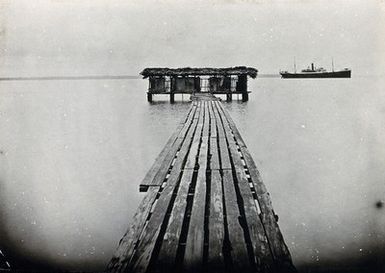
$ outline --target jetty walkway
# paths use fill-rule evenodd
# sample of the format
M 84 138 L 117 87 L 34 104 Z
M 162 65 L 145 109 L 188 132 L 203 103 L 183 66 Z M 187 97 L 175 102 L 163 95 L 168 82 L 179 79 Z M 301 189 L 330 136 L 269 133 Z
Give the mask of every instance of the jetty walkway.
M 121 240 L 117 250 L 107 267 L 107 271 L 114 272 L 295 272 L 290 255 L 277 223 L 278 218 L 274 212 L 269 195 L 262 181 L 256 166 L 235 124 L 218 99 L 212 95 L 192 95 L 192 105 L 186 116 L 180 123 L 140 185 L 140 191 L 147 192 L 131 222 L 128 230 Z

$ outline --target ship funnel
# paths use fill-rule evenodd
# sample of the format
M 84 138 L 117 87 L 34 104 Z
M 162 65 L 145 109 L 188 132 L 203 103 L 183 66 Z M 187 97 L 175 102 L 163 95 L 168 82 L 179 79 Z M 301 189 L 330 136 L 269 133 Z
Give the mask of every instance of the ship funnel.
M 314 72 L 314 63 L 311 63 L 311 68 Z

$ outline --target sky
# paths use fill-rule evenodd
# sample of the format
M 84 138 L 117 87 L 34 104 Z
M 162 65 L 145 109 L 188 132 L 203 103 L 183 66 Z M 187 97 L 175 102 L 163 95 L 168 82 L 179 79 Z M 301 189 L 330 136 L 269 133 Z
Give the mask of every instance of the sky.
M 62 0 L 32 1 L 22 0 L 16 1 L 0 0 L 0 76 L 51 76 L 74 75 L 136 75 L 147 66 L 158 67 L 210 66 L 221 67 L 244 65 L 256 67 L 262 74 L 276 73 L 280 70 L 292 69 L 294 57 L 298 68 L 305 68 L 312 62 L 330 69 L 332 57 L 336 68 L 350 67 L 356 74 L 382 74 L 385 69 L 385 58 L 383 48 L 385 44 L 385 2 L 376 0 L 368 1 L 175 1 L 87 1 Z

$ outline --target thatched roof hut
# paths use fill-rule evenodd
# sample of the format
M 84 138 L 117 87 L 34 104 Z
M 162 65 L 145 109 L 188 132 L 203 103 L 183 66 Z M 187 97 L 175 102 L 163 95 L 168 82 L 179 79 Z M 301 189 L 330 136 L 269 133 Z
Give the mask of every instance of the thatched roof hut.
M 250 67 L 240 66 L 235 67 L 223 68 L 192 68 L 188 67 L 184 68 L 174 68 L 176 69 L 168 68 L 147 68 L 143 70 L 140 74 L 145 78 L 152 76 L 218 76 L 241 75 L 247 75 L 252 78 L 256 78 L 258 71 L 257 69 Z

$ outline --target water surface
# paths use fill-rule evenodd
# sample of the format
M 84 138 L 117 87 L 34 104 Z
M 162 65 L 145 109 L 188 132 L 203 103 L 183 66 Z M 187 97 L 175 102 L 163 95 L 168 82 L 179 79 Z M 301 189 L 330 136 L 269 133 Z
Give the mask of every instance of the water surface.
M 28 260 L 56 268 L 74 270 L 102 270 L 112 255 L 143 195 L 138 192 L 138 185 L 176 126 L 179 119 L 184 116 L 190 105 L 186 96 L 173 105 L 169 104 L 166 97 L 155 97 L 155 103 L 149 104 L 146 100 L 147 81 L 138 79 L 100 80 L 0 81 L 0 210 L 2 247 L 9 256 L 18 256 L 24 263 Z M 385 221 L 384 210 L 374 205 L 385 198 L 385 137 L 384 118 L 385 110 L 384 79 L 374 77 L 353 77 L 352 79 L 284 80 L 277 78 L 261 78 L 250 82 L 251 95 L 248 103 L 233 102 L 224 104 L 239 128 L 258 166 L 272 198 L 274 208 L 279 217 L 279 224 L 295 264 L 301 269 L 327 264 L 334 267 L 350 265 L 354 267 L 378 259 L 385 244 Z

